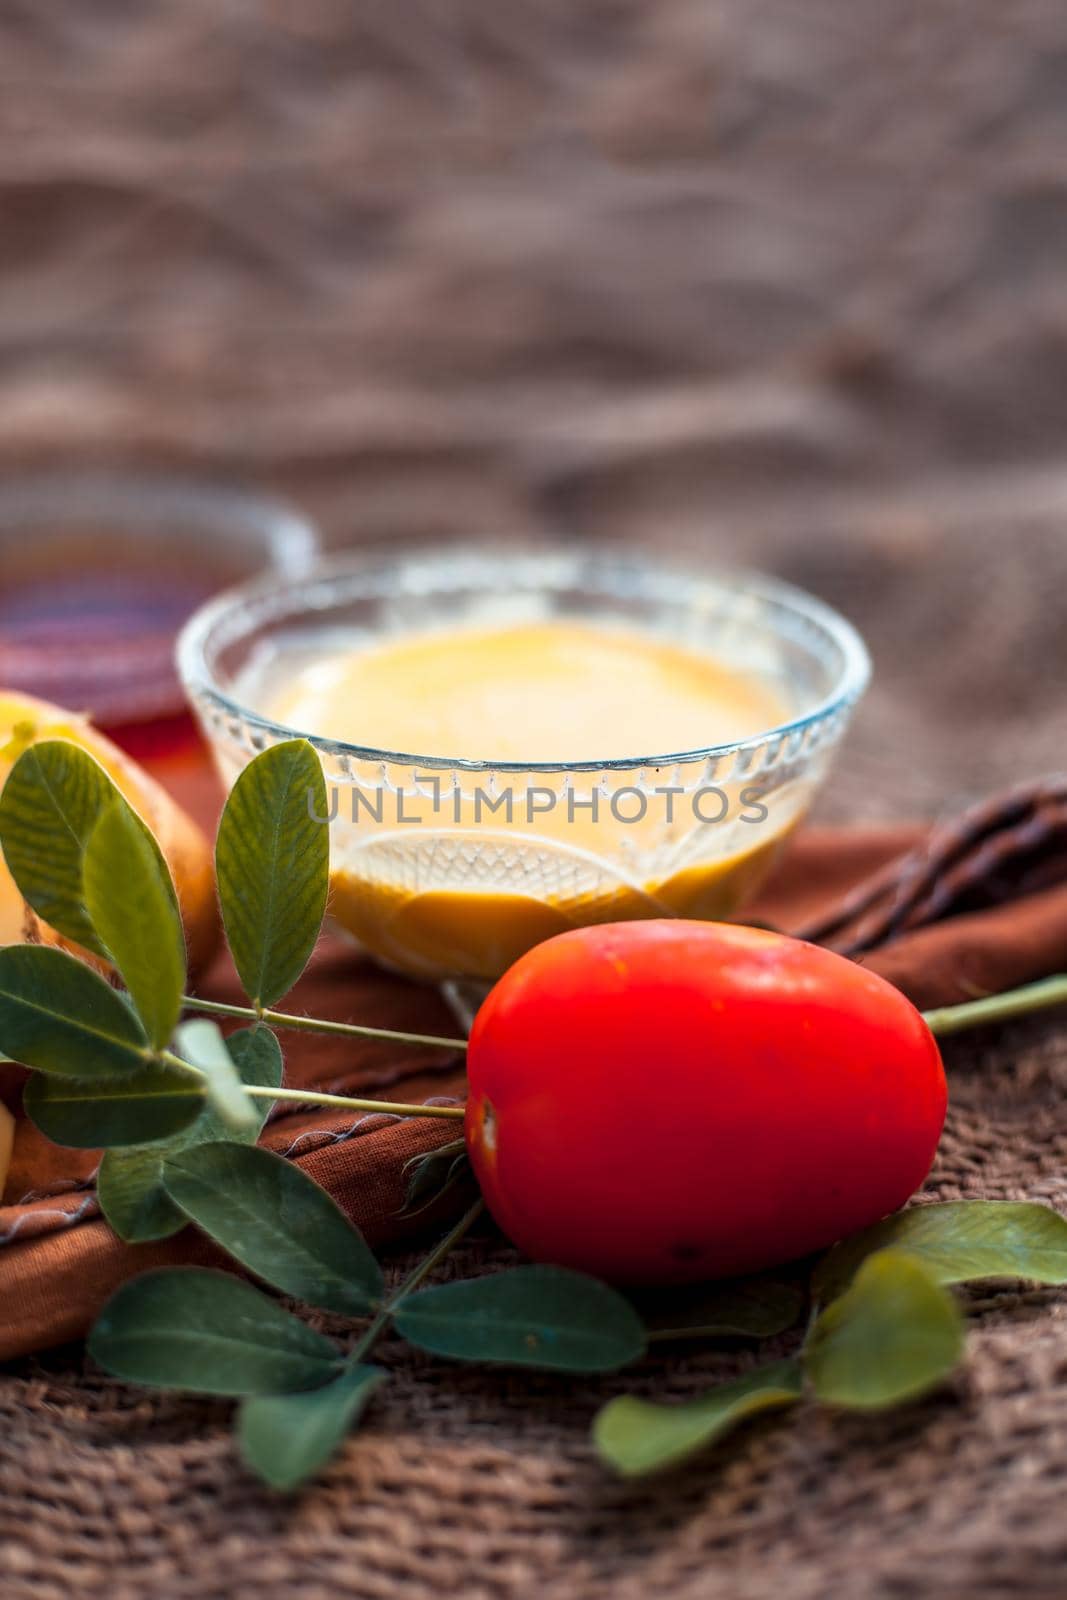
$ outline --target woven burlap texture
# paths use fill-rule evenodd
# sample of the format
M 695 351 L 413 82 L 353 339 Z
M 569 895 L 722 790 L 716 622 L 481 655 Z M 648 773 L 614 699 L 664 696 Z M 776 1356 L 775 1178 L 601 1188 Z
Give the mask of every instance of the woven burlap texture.
M 683 1471 L 653 1484 L 627 1487 L 607 1479 L 591 1456 L 586 1431 L 597 1404 L 620 1390 L 681 1398 L 752 1364 L 748 1350 L 710 1349 L 609 1382 L 562 1381 L 445 1366 L 389 1341 L 379 1355 L 394 1373 L 364 1431 L 312 1491 L 291 1505 L 255 1485 L 236 1463 L 223 1405 L 147 1395 L 104 1380 L 68 1360 L 42 1363 L 4 1385 L 0 1437 L 3 1466 L 3 1594 L 13 1600 L 97 1599 L 227 1600 L 230 1596 L 363 1597 L 564 1595 L 575 1600 L 642 1600 L 657 1592 L 694 1600 L 823 1600 L 828 1595 L 1050 1595 L 1060 1592 L 1066 1546 L 1061 1509 L 1067 1471 L 1067 1305 L 1057 1292 L 1012 1289 L 973 1296 L 967 1363 L 946 1394 L 882 1417 L 847 1417 L 810 1407 L 752 1428 Z M 1042 1029 L 1019 1025 L 992 1040 L 951 1049 L 953 1110 L 930 1192 L 941 1198 L 1026 1196 L 1066 1205 L 1067 1134 L 1060 1106 L 1067 1080 L 1067 1052 Z M 472 1273 L 508 1259 L 479 1246 L 456 1257 L 450 1271 Z

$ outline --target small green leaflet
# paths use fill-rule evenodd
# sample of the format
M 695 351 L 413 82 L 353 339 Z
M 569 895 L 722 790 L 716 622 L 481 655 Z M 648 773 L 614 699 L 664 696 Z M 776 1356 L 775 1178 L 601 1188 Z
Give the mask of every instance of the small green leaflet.
M 766 1338 L 790 1328 L 798 1321 L 804 1305 L 804 1295 L 795 1283 L 761 1277 L 698 1285 L 695 1289 L 649 1291 L 630 1296 L 645 1321 L 651 1341 L 733 1337 Z
M 171 1202 L 162 1185 L 163 1152 L 176 1148 L 183 1138 L 192 1138 L 207 1112 L 203 1111 L 184 1131 L 160 1142 L 105 1150 L 97 1175 L 97 1196 L 103 1215 L 116 1235 L 127 1243 L 142 1243 L 170 1237 L 186 1225 L 186 1218 Z
M 243 1083 L 276 1088 L 281 1086 L 283 1075 L 283 1060 L 281 1048 L 274 1033 L 265 1024 L 254 1024 L 231 1033 L 225 1041 Z M 270 1112 L 273 1102 L 262 1099 L 253 1102 L 259 1122 L 254 1137 L 258 1136 Z M 222 1137 L 221 1132 L 214 1137 Z
M 197 1119 L 205 1105 L 205 1085 L 201 1075 L 150 1061 L 119 1077 L 88 1079 L 34 1074 L 24 1092 L 24 1108 L 35 1125 L 54 1143 L 68 1147 L 94 1149 L 139 1145 L 148 1140 L 170 1137 Z
M 258 1124 L 259 1114 L 252 1098 L 245 1093 L 241 1077 L 227 1048 L 221 1031 L 215 1023 L 203 1018 L 197 1018 L 184 1023 L 177 1029 L 176 1042 L 181 1056 L 204 1074 L 208 1097 L 218 1117 L 231 1132 L 249 1131 Z
M 0 949 L 0 1048 L 15 1061 L 39 1070 L 88 1079 L 129 1072 L 143 1066 L 149 1052 L 143 1026 L 126 1003 L 99 974 L 65 951 L 45 946 L 14 945 Z
M 99 940 L 123 978 L 151 1042 L 157 1050 L 166 1046 L 178 1021 L 186 975 L 185 939 L 172 877 L 155 840 L 125 802 L 117 799 L 105 807 L 86 843 L 82 867 L 85 906 Z
M 938 1282 L 949 1284 L 990 1277 L 1015 1277 L 1047 1284 L 1067 1283 L 1067 1219 L 1046 1206 L 1025 1202 L 964 1201 L 915 1206 L 841 1242 L 817 1265 L 812 1290 L 825 1303 L 849 1284 L 862 1260 L 886 1247 L 898 1248 L 921 1260 Z
M 167 1156 L 203 1143 L 229 1139 L 256 1142 L 271 1107 L 266 1099 L 254 1101 L 258 1119 L 249 1128 L 234 1132 L 224 1125 L 209 1104 L 190 1126 L 166 1140 L 105 1151 L 97 1176 L 97 1193 L 103 1214 L 115 1233 L 126 1242 L 144 1242 L 169 1237 L 187 1225 L 186 1217 L 167 1195 L 163 1183 L 163 1165 Z M 277 1088 L 282 1081 L 283 1063 L 277 1038 L 265 1025 L 257 1024 L 227 1036 L 226 1045 L 243 1082 Z
M 462 1181 L 473 1181 L 464 1139 L 458 1139 L 447 1143 L 423 1155 L 412 1158 L 404 1167 L 407 1178 L 403 1214 L 410 1217 L 426 1210 L 440 1200 Z
M 372 1393 L 389 1376 L 383 1369 L 362 1363 L 346 1370 L 342 1375 L 323 1387 L 292 1394 L 254 1397 L 241 1403 L 238 1424 L 238 1442 L 244 1461 L 259 1477 L 277 1490 L 292 1490 L 314 1475 L 331 1457 L 360 1418 Z
M 691 1401 L 667 1405 L 649 1402 L 632 1396 L 622 1396 L 608 1403 L 596 1416 L 592 1438 L 601 1461 L 624 1477 L 638 1477 L 676 1466 L 712 1444 L 746 1419 L 768 1409 L 786 1407 L 796 1402 L 802 1395 L 802 1370 L 798 1361 L 788 1360 L 758 1369 L 742 1378 L 722 1385 Z
M 326 904 L 329 879 L 329 827 L 312 816 L 327 817 L 326 785 L 317 755 L 308 741 L 297 739 L 274 746 L 254 758 L 239 775 L 223 811 L 216 842 L 216 875 L 226 937 L 242 984 L 255 1005 L 271 1006 L 288 992 L 306 965 L 319 934 Z
M 960 1311 L 953 1298 L 919 1259 L 891 1248 L 868 1257 L 859 1268 L 852 1286 L 821 1313 L 812 1329 L 802 1354 L 806 1370 L 817 1397 L 829 1403 L 856 1409 L 877 1409 L 916 1397 L 938 1384 L 958 1364 L 963 1348 L 963 1326 Z
M 414 1344 L 433 1353 L 458 1359 L 582 1373 L 613 1371 L 639 1358 L 645 1351 L 645 1330 L 634 1309 L 621 1294 L 599 1281 L 569 1269 L 534 1264 L 471 1280 L 451 1282 L 415 1293 L 401 1302 L 393 1318 L 397 1331 Z
M 153 1386 L 189 1392 L 233 1396 L 280 1393 L 309 1388 L 329 1382 L 338 1374 L 341 1359 L 332 1343 L 244 1281 L 223 1272 L 198 1268 L 166 1268 L 147 1273 L 123 1285 L 106 1304 L 88 1338 L 88 1351 L 101 1367 L 117 1377 Z
M 265 1149 L 213 1142 L 176 1155 L 165 1161 L 163 1179 L 167 1194 L 188 1217 L 244 1266 L 287 1294 L 321 1308 L 356 1316 L 374 1308 L 383 1290 L 382 1272 L 359 1232 L 330 1197 L 295 1164 Z
M 38 742 L 23 751 L 13 766 L 0 797 L 0 848 L 22 896 L 48 925 L 98 955 L 106 954 L 96 935 L 83 900 L 82 857 L 89 836 L 104 808 L 120 794 L 101 765 L 81 747 L 64 738 Z

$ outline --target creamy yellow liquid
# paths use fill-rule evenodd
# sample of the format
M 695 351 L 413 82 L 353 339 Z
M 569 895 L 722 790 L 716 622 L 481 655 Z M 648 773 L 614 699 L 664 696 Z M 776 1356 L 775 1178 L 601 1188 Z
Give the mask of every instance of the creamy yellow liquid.
M 652 796 L 642 817 L 624 826 L 607 810 L 616 775 L 608 773 L 597 818 L 583 804 L 569 811 L 561 775 L 497 774 L 494 795 L 509 785 L 514 794 L 514 815 L 480 811 L 472 792 L 484 775 L 443 772 L 441 800 L 410 803 L 419 823 L 398 822 L 394 806 L 377 819 L 364 810 L 353 825 L 346 793 L 334 824 L 333 916 L 380 957 L 418 973 L 495 977 L 530 946 L 568 926 L 669 914 L 713 919 L 730 914 L 764 874 L 785 830 L 771 822 L 732 829 L 730 850 L 711 840 L 715 828 L 697 829 L 684 801 Z M 284 677 L 276 672 L 261 709 L 296 729 L 361 745 L 425 756 L 505 763 L 597 762 L 676 753 L 749 737 L 789 719 L 785 705 L 765 686 L 698 652 L 656 638 L 581 622 L 556 621 L 400 636 L 377 646 L 304 655 Z M 556 795 L 552 810 L 526 812 L 528 785 L 543 783 Z M 574 795 L 588 802 L 597 774 L 574 777 Z M 694 860 L 689 844 L 697 834 L 709 840 L 702 859 Z
M 783 705 L 768 690 L 705 656 L 661 640 L 575 622 L 545 622 L 506 627 L 403 636 L 387 644 L 307 663 L 272 699 L 272 714 L 289 725 L 355 744 L 420 755 L 495 762 L 596 761 L 679 752 L 748 737 L 783 720 Z

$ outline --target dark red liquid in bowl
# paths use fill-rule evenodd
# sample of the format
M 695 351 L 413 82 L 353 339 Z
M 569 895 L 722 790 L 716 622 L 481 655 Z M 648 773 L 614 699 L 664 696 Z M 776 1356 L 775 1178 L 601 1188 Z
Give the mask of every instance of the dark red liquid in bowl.
M 174 665 L 175 638 L 181 626 L 202 602 L 241 574 L 227 563 L 205 569 L 201 554 L 184 569 L 170 560 L 112 565 L 102 549 L 97 563 L 61 566 L 51 556 L 31 565 L 23 555 L 14 574 L 0 577 L 0 687 L 33 694 L 69 709 L 88 713 L 100 728 L 133 753 L 146 756 L 196 738 Z

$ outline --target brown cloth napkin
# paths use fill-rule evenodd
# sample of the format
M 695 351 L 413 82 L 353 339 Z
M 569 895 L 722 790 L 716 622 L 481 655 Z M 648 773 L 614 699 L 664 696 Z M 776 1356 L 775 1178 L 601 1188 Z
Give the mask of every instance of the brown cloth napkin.
M 1013 791 L 932 830 L 921 826 L 804 830 L 751 910 L 754 919 L 827 943 L 884 975 L 924 1008 L 992 993 L 1067 968 L 1067 780 L 1057 779 Z M 21 1120 L 0 1218 L 0 1360 L 83 1335 L 112 1289 L 135 1273 L 165 1263 L 215 1261 L 215 1251 L 191 1229 L 160 1244 L 127 1246 L 116 1239 L 99 1213 L 92 1180 L 98 1158 L 91 1152 L 58 1151 Z M 458 1136 L 459 1123 L 286 1108 L 269 1123 L 262 1142 L 297 1162 L 332 1194 L 378 1248 L 425 1228 L 429 1215 L 404 1216 L 405 1162 Z M 461 1102 L 464 1091 L 463 1061 L 447 1053 L 289 1032 L 284 1038 L 287 1084 L 419 1102 L 432 1098 Z M 336 941 L 327 940 L 286 1005 L 292 1011 L 420 1032 L 454 1035 L 457 1029 L 438 992 L 387 974 Z M 196 758 L 157 772 L 185 804 L 208 821 L 218 797 Z M 223 955 L 198 988 L 207 997 L 235 1000 L 241 998 Z M 9 1097 L 17 1069 L 7 1068 Z

